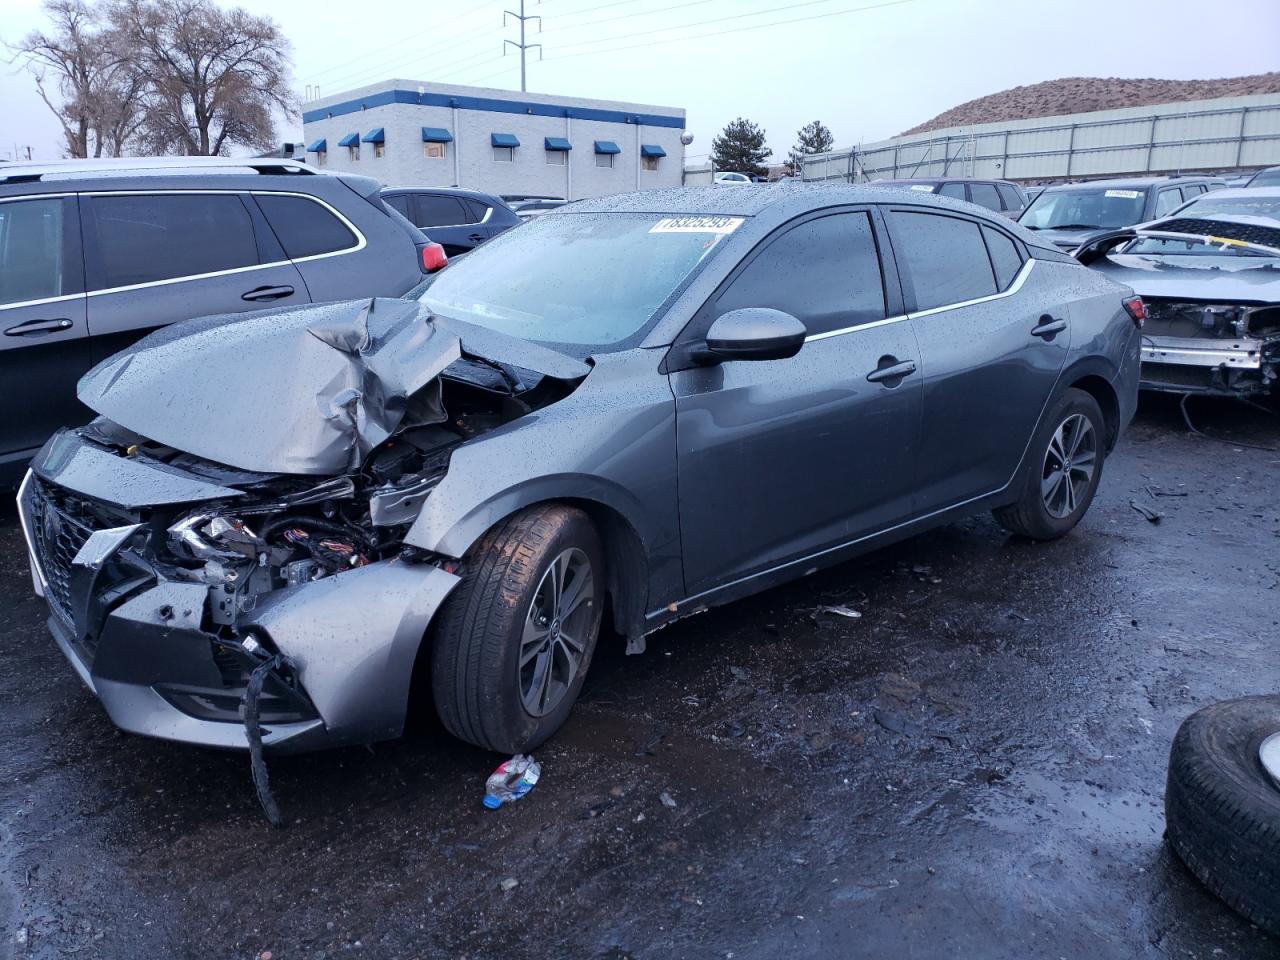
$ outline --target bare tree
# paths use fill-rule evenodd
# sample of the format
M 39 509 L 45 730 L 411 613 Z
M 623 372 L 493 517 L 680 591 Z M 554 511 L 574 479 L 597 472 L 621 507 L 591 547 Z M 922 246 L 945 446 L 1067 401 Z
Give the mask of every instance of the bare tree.
M 275 143 L 275 112 L 295 110 L 296 103 L 289 85 L 290 45 L 272 19 L 253 15 L 241 8 L 223 10 L 209 0 L 117 0 L 111 7 L 111 23 L 130 52 L 132 69 L 141 80 L 145 116 L 137 134 L 149 152 L 217 156 L 234 144 L 269 150 Z
M 102 141 L 95 135 L 97 124 L 95 114 L 98 90 L 105 72 L 110 70 L 110 62 L 101 42 L 102 27 L 96 12 L 81 0 L 47 0 L 43 7 L 53 23 L 47 32 L 34 31 L 12 48 L 19 58 L 24 58 L 34 77 L 39 95 L 61 123 L 68 156 L 81 158 L 102 153 Z

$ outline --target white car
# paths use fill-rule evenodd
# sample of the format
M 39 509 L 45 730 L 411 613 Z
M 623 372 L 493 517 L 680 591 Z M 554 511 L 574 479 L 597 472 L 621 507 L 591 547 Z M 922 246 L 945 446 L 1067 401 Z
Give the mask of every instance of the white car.
M 723 172 L 715 174 L 714 184 L 718 186 L 732 186 L 749 184 L 752 182 L 750 177 L 746 174 L 735 172 Z

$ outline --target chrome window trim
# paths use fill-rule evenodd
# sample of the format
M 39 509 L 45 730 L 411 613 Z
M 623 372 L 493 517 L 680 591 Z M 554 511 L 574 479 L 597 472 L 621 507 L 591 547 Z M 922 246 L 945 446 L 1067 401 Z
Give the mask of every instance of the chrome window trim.
M 80 299 L 87 295 L 83 292 L 66 294 L 51 297 L 31 300 L 0 304 L 0 311 L 29 307 Z M 56 193 L 41 193 L 27 194 L 11 197 L 0 198 L 0 203 L 5 203 L 46 199 L 57 199 L 76 196 L 75 192 L 58 192 Z
M 300 197 L 319 204 L 340 220 L 357 238 L 356 245 L 336 251 L 211 272 L 88 291 L 84 296 L 92 297 L 237 274 L 317 260 L 359 252 L 367 246 L 367 238 L 345 215 L 324 200 L 309 194 L 290 191 L 257 189 L 169 189 L 116 191 L 106 190 L 81 191 L 83 195 L 96 196 L 210 195 L 263 195 Z
M 1034 264 L 1034 258 L 1028 258 L 1024 263 L 1013 283 L 1003 292 L 967 301 L 942 306 L 923 311 L 893 316 L 807 336 L 805 342 L 817 341 L 858 331 L 900 322 L 905 320 L 938 314 L 952 310 L 997 300 L 1013 295 L 1021 289 Z

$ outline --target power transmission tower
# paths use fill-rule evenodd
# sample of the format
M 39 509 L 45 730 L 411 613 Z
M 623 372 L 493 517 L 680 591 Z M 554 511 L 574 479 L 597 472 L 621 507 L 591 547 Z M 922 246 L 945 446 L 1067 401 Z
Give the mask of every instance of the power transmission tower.
M 526 23 L 530 20 L 537 20 L 539 34 L 541 30 L 541 17 L 537 15 L 525 15 L 525 0 L 520 0 L 520 8 L 519 13 L 508 10 L 504 11 L 503 26 L 508 25 L 507 16 L 513 17 L 519 21 L 520 37 L 519 43 L 508 39 L 504 41 L 504 56 L 507 45 L 514 46 L 520 51 L 521 69 L 521 91 L 526 92 L 526 51 L 535 48 L 539 49 L 539 60 L 542 60 L 542 47 L 541 43 L 531 44 L 526 43 Z

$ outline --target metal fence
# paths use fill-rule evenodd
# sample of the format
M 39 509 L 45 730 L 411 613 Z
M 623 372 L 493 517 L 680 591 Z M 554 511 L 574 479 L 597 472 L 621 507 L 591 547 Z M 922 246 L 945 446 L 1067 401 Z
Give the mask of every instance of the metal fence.
M 807 157 L 802 174 L 805 181 L 841 180 L 851 182 L 893 178 L 965 176 L 1034 180 L 1244 169 L 1280 164 L 1280 94 L 1133 108 L 950 129 L 895 139 Z

